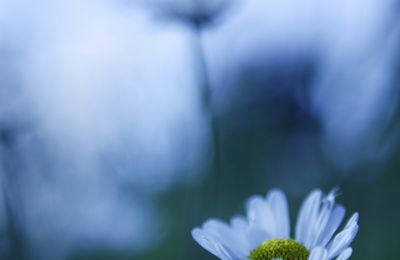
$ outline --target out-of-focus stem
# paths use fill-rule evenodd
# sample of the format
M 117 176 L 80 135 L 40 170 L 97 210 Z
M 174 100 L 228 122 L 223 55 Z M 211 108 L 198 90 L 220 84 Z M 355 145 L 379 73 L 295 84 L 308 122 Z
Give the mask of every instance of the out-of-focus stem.
M 193 23 L 194 33 L 192 40 L 193 51 L 196 69 L 199 85 L 199 95 L 201 99 L 202 111 L 206 119 L 210 133 L 210 152 L 209 163 L 205 169 L 207 174 L 210 175 L 213 182 L 212 193 L 205 196 L 209 197 L 212 196 L 214 200 L 209 200 L 207 203 L 211 205 L 210 209 L 214 211 L 218 211 L 218 199 L 221 186 L 220 187 L 221 172 L 220 151 L 219 122 L 218 117 L 214 108 L 213 95 L 211 88 L 204 48 L 202 41 L 202 30 L 201 23 Z M 198 201 L 204 201 L 204 198 L 198 198 L 199 195 L 193 194 L 192 190 L 188 185 L 185 192 L 185 197 L 183 201 L 183 209 L 184 215 L 183 217 L 185 221 L 192 219 L 193 214 L 200 214 L 196 207 Z M 188 255 L 190 246 L 187 241 L 186 233 L 182 235 L 184 247 L 183 248 L 183 259 L 188 259 L 192 256 Z M 193 228 L 193 226 L 184 225 L 189 228 Z M 187 229 L 183 229 L 183 232 L 188 232 Z M 200 195 L 204 197 L 204 193 Z
M 210 171 L 213 176 L 215 183 L 214 198 L 217 199 L 220 186 L 221 163 L 220 158 L 220 150 L 219 121 L 214 107 L 214 103 L 210 80 L 208 70 L 204 48 L 202 41 L 202 28 L 200 24 L 195 24 L 195 31 L 194 50 L 196 53 L 196 57 L 199 64 L 198 69 L 200 84 L 200 91 L 202 100 L 203 110 L 207 120 L 211 136 L 211 150 Z M 218 204 L 215 202 L 215 211 L 218 207 Z
M 4 164 L 5 160 L 4 155 L 6 149 L 4 143 L 2 139 L 4 133 L 0 132 L 0 184 L 1 196 L 3 200 L 4 208 L 5 227 L 5 231 L 9 245 L 8 251 L 6 257 L 9 258 L 18 260 L 21 259 L 25 259 L 23 250 L 22 241 L 22 235 L 21 231 L 17 222 L 18 222 L 15 211 L 15 206 L 13 203 L 13 199 L 10 180 L 10 176 L 7 172 L 7 170 Z

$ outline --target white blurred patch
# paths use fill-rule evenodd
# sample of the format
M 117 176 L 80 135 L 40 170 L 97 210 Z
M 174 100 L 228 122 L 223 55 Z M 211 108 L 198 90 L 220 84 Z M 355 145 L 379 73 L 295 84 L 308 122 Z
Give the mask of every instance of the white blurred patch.
M 230 97 L 235 91 L 232 87 L 239 79 L 239 71 L 244 67 L 251 69 L 252 63 L 262 60 L 273 69 L 276 61 L 290 64 L 308 55 L 317 57 L 317 79 L 311 93 L 311 106 L 322 122 L 323 130 L 321 141 L 324 150 L 337 165 L 346 169 L 362 161 L 380 159 L 388 150 L 387 143 L 381 145 L 381 137 L 393 115 L 393 110 L 397 104 L 397 97 L 392 94 L 396 87 L 393 83 L 394 71 L 394 55 L 398 50 L 397 26 L 393 10 L 395 2 L 391 0 L 379 1 L 323 1 L 309 0 L 297 1 L 293 0 L 275 1 L 251 0 L 242 3 L 236 14 L 226 19 L 225 23 L 213 30 L 207 31 L 206 38 L 207 52 L 213 85 L 221 106 L 229 105 Z M 276 91 L 276 86 L 264 86 L 271 92 Z
M 168 175 L 176 173 L 175 162 L 178 157 L 187 156 L 179 163 L 188 164 L 193 163 L 198 154 L 197 150 L 189 149 L 190 145 L 195 145 L 202 130 L 197 114 L 198 104 L 194 72 L 191 66 L 190 47 L 187 43 L 188 32 L 177 26 L 161 27 L 152 23 L 148 18 L 140 13 L 128 12 L 97 6 L 90 6 L 90 12 L 72 9 L 70 16 L 63 10 L 64 19 L 57 23 L 61 27 L 45 32 L 29 45 L 33 48 L 28 58 L 27 75 L 26 81 L 30 82 L 31 95 L 35 98 L 38 109 L 38 114 L 42 119 L 44 130 L 49 131 L 48 135 L 67 145 L 66 149 L 74 149 L 80 144 L 80 152 L 88 156 L 97 156 L 102 152 L 106 153 L 113 149 L 130 151 L 130 155 L 122 155 L 134 159 L 139 159 L 144 169 L 138 168 L 133 177 L 154 186 L 162 187 L 164 185 L 153 185 L 155 180 L 140 174 L 158 175 L 157 182 L 167 182 L 174 179 Z M 178 150 L 182 142 L 190 142 L 184 147 L 187 151 Z M 52 20 L 42 22 L 46 24 Z
M 364 160 L 371 162 L 381 159 L 389 151 L 388 143 L 381 137 L 393 118 L 398 101 L 395 92 L 395 54 L 398 50 L 399 42 L 398 33 L 400 29 L 393 18 L 392 7 L 393 1 L 362 1 L 352 2 L 342 1 L 341 8 L 333 8 L 324 16 L 329 17 L 324 24 L 329 29 L 324 43 L 324 54 L 321 58 L 320 73 L 315 87 L 314 98 L 315 110 L 319 112 L 323 121 L 324 129 L 323 141 L 327 145 L 325 150 L 342 168 L 347 169 Z
M 206 144 L 203 139 L 206 134 L 200 114 L 200 107 L 189 43 L 190 32 L 179 26 L 158 24 L 141 11 L 103 1 L 43 1 L 39 3 L 27 1 L 23 4 L 12 5 L 8 11 L 15 14 L 8 19 L 7 36 L 18 53 L 19 69 L 14 78 L 21 83 L 23 104 L 19 109 L 30 109 L 25 113 L 18 113 L 18 120 L 27 122 L 30 133 L 19 136 L 15 149 L 21 164 L 16 178 L 20 188 L 15 191 L 20 198 L 18 202 L 21 224 L 34 252 L 44 259 L 60 259 L 72 248 L 88 248 L 99 246 L 135 251 L 156 242 L 161 219 L 154 210 L 150 195 L 164 190 L 175 183 L 186 181 L 197 174 Z M 13 121 L 13 114 L 3 120 Z

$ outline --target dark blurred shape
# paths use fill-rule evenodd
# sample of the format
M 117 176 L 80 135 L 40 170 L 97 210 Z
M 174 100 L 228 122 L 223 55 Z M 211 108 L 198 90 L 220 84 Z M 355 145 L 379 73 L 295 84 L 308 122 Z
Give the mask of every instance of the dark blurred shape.
M 156 15 L 174 20 L 178 20 L 197 29 L 210 26 L 220 22 L 218 21 L 236 4 L 236 0 L 152 0 L 143 2 L 151 8 L 152 8 Z

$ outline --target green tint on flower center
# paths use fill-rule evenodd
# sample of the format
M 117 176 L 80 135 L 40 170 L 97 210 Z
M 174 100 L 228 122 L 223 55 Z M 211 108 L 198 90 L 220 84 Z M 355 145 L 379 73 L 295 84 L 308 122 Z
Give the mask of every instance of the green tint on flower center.
M 273 240 L 268 240 L 252 251 L 249 256 L 249 259 L 258 260 L 270 260 L 274 259 L 279 258 L 286 260 L 307 260 L 309 256 L 309 253 L 306 247 L 298 242 L 292 239 L 271 239 Z

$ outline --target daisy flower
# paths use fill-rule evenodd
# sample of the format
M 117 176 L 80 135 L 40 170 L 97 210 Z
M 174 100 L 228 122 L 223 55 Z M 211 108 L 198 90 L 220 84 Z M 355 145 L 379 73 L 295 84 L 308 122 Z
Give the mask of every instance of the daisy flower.
M 358 231 L 358 213 L 353 214 L 340 232 L 336 232 L 343 220 L 345 213 L 345 208 L 334 201 L 338 190 L 333 190 L 326 196 L 319 190 L 312 191 L 303 202 L 296 222 L 294 238 L 290 238 L 290 224 L 288 206 L 285 195 L 281 190 L 275 189 L 268 193 L 266 197 L 258 196 L 251 197 L 246 204 L 247 213 L 246 217 L 238 216 L 233 217 L 228 224 L 216 219 L 211 219 L 205 222 L 201 228 L 192 229 L 192 236 L 201 246 L 222 260 L 328 260 L 332 259 L 345 260 L 351 256 L 352 252 L 350 245 Z

